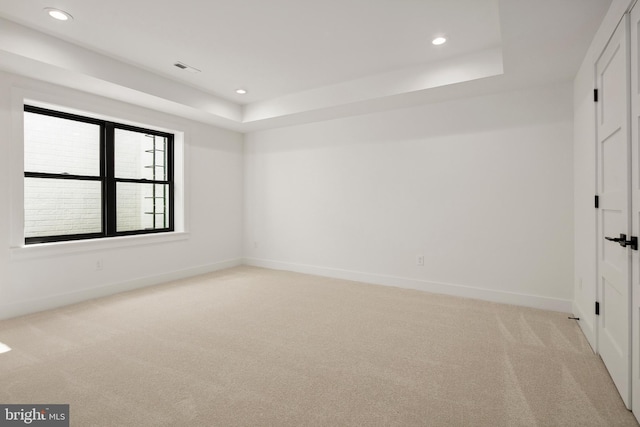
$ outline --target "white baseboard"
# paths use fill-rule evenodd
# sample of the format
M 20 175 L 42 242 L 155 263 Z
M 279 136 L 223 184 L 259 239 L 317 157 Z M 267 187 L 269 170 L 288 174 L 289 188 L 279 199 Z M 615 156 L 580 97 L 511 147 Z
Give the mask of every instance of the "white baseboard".
M 310 274 L 341 279 L 424 291 L 428 292 L 475 299 L 567 313 L 572 313 L 572 301 L 570 300 L 531 295 L 479 288 L 462 285 L 436 282 L 401 277 L 382 275 L 346 270 L 283 262 L 253 258 L 245 258 L 243 262 L 245 265 Z
M 486 289 L 454 284 L 443 283 L 407 278 L 367 273 L 354 271 L 252 258 L 228 260 L 167 273 L 145 277 L 78 291 L 8 304 L 0 305 L 0 320 L 60 307 L 92 299 L 181 279 L 237 266 L 242 264 L 278 270 L 283 270 L 387 286 L 419 290 L 429 292 L 529 307 L 576 314 L 580 318 L 582 313 L 577 312 L 571 300 L 567 300 Z
M 0 320 L 56 308 L 88 300 L 155 285 L 233 267 L 242 265 L 242 259 L 238 258 L 166 273 L 144 277 L 117 283 L 61 294 L 3 305 L 0 304 Z

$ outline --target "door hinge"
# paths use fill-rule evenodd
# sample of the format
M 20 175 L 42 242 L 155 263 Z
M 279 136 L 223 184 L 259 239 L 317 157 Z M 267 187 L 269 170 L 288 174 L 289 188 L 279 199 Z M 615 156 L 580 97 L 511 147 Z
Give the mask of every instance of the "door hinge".
M 595 195 L 594 200 L 594 204 L 596 209 L 600 208 L 599 207 L 599 196 L 597 195 Z
M 594 89 L 594 102 L 598 102 L 598 89 Z
M 595 304 L 595 313 L 596 315 L 600 315 L 600 306 L 599 302 L 596 301 Z

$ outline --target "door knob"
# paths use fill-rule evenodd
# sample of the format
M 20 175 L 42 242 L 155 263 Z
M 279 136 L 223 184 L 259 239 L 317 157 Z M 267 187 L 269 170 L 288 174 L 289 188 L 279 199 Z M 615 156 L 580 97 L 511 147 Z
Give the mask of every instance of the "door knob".
M 626 234 L 620 234 L 620 237 L 616 238 L 610 237 L 605 237 L 606 240 L 619 243 L 620 246 L 625 247 L 629 246 L 630 248 L 634 250 L 638 250 L 638 238 L 634 236 L 630 236 L 630 240 L 625 239 L 627 238 Z

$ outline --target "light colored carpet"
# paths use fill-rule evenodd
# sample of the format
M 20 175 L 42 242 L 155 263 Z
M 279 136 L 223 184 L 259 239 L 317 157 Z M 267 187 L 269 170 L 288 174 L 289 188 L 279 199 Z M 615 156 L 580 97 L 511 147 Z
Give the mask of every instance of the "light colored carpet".
M 636 426 L 633 415 L 625 409 L 599 357 L 594 355 L 576 323 L 563 314 L 359 283 L 248 267 L 237 268 L 0 322 L 0 340 L 14 349 L 0 356 L 0 403 L 70 403 L 72 426 L 345 426 L 349 425 L 498 426 Z

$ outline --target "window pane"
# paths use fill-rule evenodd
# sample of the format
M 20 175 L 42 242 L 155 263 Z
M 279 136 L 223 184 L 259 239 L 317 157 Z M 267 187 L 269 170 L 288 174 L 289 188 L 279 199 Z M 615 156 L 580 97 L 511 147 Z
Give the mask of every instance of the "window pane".
M 101 182 L 66 179 L 25 178 L 25 238 L 102 232 L 102 218 Z
M 100 126 L 93 124 L 39 114 L 25 112 L 24 121 L 25 171 L 94 176 L 100 176 Z
M 127 130 L 115 129 L 115 176 L 119 178 L 161 180 L 166 180 L 166 154 L 167 138 L 159 136 L 146 134 Z
M 169 186 L 165 184 L 129 183 L 118 182 L 116 189 L 117 193 L 116 197 L 117 201 L 117 232 L 144 230 L 164 229 L 169 227 Z

